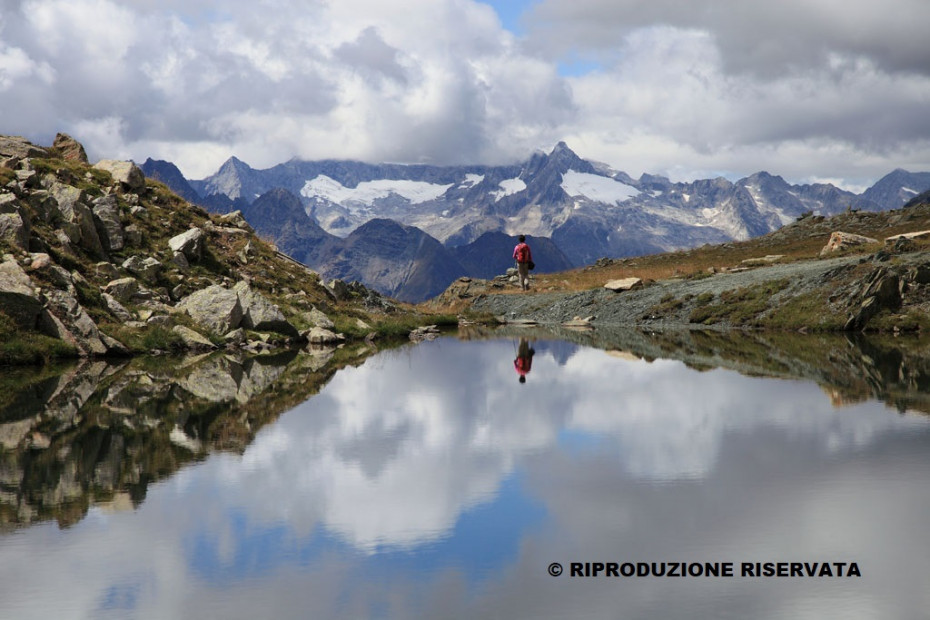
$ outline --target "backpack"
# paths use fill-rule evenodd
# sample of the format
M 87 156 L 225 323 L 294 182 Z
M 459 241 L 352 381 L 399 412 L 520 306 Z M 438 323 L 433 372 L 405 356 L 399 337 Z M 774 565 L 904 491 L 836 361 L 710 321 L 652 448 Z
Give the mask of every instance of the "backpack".
M 524 244 L 520 244 L 517 248 L 516 257 L 517 262 L 523 263 L 527 262 L 529 251 L 528 245 Z

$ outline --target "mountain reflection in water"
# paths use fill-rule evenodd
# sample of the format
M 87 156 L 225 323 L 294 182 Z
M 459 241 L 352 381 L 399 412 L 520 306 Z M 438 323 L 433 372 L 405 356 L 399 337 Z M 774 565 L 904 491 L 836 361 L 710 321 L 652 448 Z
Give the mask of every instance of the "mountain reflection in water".
M 712 333 L 564 332 L 558 338 L 523 328 L 489 334 L 479 330 L 365 357 L 366 349 L 241 360 L 220 355 L 182 361 L 141 360 L 119 367 L 95 365 L 14 377 L 23 393 L 6 388 L 0 406 L 0 518 L 16 532 L 0 533 L 0 607 L 18 617 L 601 617 L 918 617 L 927 606 L 918 577 L 930 573 L 930 555 L 922 521 L 930 506 L 930 418 L 925 417 L 927 365 L 921 343 L 804 336 L 780 338 Z M 554 562 L 688 561 L 856 561 L 865 576 L 858 580 L 586 580 L 548 576 L 545 567 Z M 513 360 L 531 347 L 534 359 L 522 385 Z M 39 524 L 53 517 L 68 529 Z

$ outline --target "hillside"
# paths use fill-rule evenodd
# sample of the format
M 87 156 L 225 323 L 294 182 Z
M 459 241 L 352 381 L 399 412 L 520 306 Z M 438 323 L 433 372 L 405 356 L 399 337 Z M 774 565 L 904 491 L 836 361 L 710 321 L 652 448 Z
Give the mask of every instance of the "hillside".
M 144 352 L 228 347 L 259 351 L 311 342 L 332 342 L 419 321 L 413 313 L 359 285 L 325 287 L 316 272 L 286 256 L 258 237 L 239 212 L 215 216 L 176 195 L 161 183 L 146 178 L 132 162 L 105 160 L 91 166 L 79 143 L 60 133 L 52 147 L 37 146 L 17 136 L 0 138 L 0 363 L 36 362 L 56 357 L 122 355 Z
M 532 292 L 526 295 L 504 280 L 459 279 L 442 295 L 428 304 L 431 309 L 448 311 L 470 309 L 503 317 L 507 321 L 529 320 L 553 324 L 572 322 L 582 327 L 620 325 L 633 327 L 768 328 L 809 331 L 877 330 L 881 331 L 922 330 L 930 327 L 930 234 L 897 240 L 898 235 L 930 230 L 930 204 L 924 203 L 884 213 L 849 212 L 830 218 L 809 215 L 765 236 L 743 242 L 709 245 L 691 250 L 626 259 L 604 259 L 587 268 L 532 277 Z M 874 241 L 830 251 L 825 248 L 835 231 L 871 237 Z M 632 290 L 609 291 L 604 284 L 627 279 Z

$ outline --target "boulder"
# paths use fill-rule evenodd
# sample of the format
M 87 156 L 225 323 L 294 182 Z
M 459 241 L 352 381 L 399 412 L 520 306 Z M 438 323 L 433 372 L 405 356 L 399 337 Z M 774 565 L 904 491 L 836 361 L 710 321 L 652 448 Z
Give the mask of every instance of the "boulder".
M 74 161 L 87 164 L 88 160 L 84 147 L 76 140 L 67 134 L 62 133 L 58 133 L 53 142 L 53 148 L 57 149 L 62 159 L 70 161 Z
M 185 326 L 178 325 L 172 328 L 172 332 L 178 335 L 182 340 L 187 348 L 192 349 L 213 349 L 217 347 L 208 339 L 201 334 Z
M 254 232 L 253 228 L 248 223 L 242 214 L 240 210 L 235 210 L 235 211 L 222 215 L 218 218 L 221 223 L 231 226 L 250 232 Z
M 925 239 L 930 237 L 930 230 L 923 230 L 908 233 L 904 233 L 887 237 L 885 240 L 885 244 L 892 244 L 898 241 L 903 240 Z
M 310 311 L 304 313 L 303 316 L 312 326 L 327 329 L 334 329 L 334 323 L 321 311 L 315 307 L 312 307 Z
M 837 251 L 864 244 L 877 243 L 876 239 L 856 234 L 836 231 L 831 234 L 829 241 L 820 252 L 821 256 Z
M 318 327 L 314 327 L 303 335 L 310 344 L 332 344 L 342 342 L 346 339 L 342 334 L 337 334 L 329 330 Z
M 108 348 L 101 338 L 101 335 L 96 325 L 75 297 L 67 291 L 51 289 L 46 294 L 48 312 L 60 321 L 69 333 L 58 333 L 59 338 L 74 343 L 82 355 L 102 355 L 108 352 Z
M 161 263 L 153 257 L 149 257 L 143 258 L 139 256 L 132 256 L 124 261 L 121 266 L 125 269 L 147 282 L 154 282 L 162 268 Z
M 134 191 L 138 191 L 144 189 L 145 185 L 145 177 L 140 168 L 130 161 L 108 160 L 102 160 L 93 166 L 95 168 L 109 172 L 115 181 L 119 183 L 125 190 Z
M 116 299 L 122 302 L 128 302 L 140 289 L 137 279 L 130 277 L 110 281 L 104 288 L 104 292 L 110 294 Z
M 187 313 L 199 324 L 221 335 L 225 334 L 239 326 L 242 320 L 243 314 L 241 303 L 237 292 L 226 288 L 220 285 L 213 285 L 195 292 L 180 301 L 177 307 Z
M 35 328 L 38 316 L 42 311 L 43 303 L 34 289 L 32 281 L 22 268 L 11 258 L 0 263 L 0 311 L 10 317 L 16 325 L 24 329 L 31 329 Z
M 29 228 L 22 216 L 16 213 L 0 213 L 0 242 L 4 242 L 11 246 L 14 246 L 24 250 L 28 249 L 29 241 Z
M 288 322 L 279 308 L 249 286 L 247 282 L 238 282 L 234 288 L 239 297 L 242 308 L 242 327 L 258 331 L 270 331 L 290 336 L 298 336 L 299 334 L 296 328 Z
M 204 231 L 195 227 L 181 234 L 171 238 L 169 241 L 169 246 L 174 253 L 182 253 L 188 260 L 196 262 L 202 257 L 204 242 Z
M 620 279 L 608 281 L 603 287 L 616 292 L 632 290 L 643 286 L 642 279 L 635 277 L 629 277 L 631 278 Z
M 109 262 L 105 261 L 102 261 L 95 264 L 94 269 L 96 275 L 109 281 L 118 279 L 120 274 L 116 266 Z
M 92 210 L 95 225 L 103 247 L 107 251 L 117 251 L 123 249 L 125 243 L 122 224 L 120 220 L 116 196 L 108 195 L 94 199 Z
M 107 293 L 103 293 L 102 296 L 110 313 L 115 317 L 121 321 L 126 322 L 133 320 L 133 316 L 115 297 Z
M 341 301 L 348 299 L 351 293 L 351 291 L 348 284 L 341 280 L 337 279 L 332 279 L 326 286 L 336 300 Z
M 36 146 L 24 138 L 19 136 L 0 136 L 0 157 L 11 158 L 44 158 L 49 156 L 48 150 L 44 148 Z

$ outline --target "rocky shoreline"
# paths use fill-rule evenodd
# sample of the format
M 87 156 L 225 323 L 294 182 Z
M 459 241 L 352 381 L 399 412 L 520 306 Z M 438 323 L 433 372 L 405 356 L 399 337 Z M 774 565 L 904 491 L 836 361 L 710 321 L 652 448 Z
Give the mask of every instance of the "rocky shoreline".
M 579 328 L 606 326 L 702 329 L 769 328 L 799 331 L 911 331 L 930 326 L 930 251 L 890 247 L 873 255 L 851 255 L 777 264 L 766 264 L 730 272 L 636 284 L 628 289 L 601 288 L 576 292 L 530 292 L 525 294 L 497 293 L 492 281 L 460 279 L 446 292 L 442 302 L 463 301 L 475 312 L 490 314 L 507 323 L 534 322 L 549 325 L 566 325 Z

